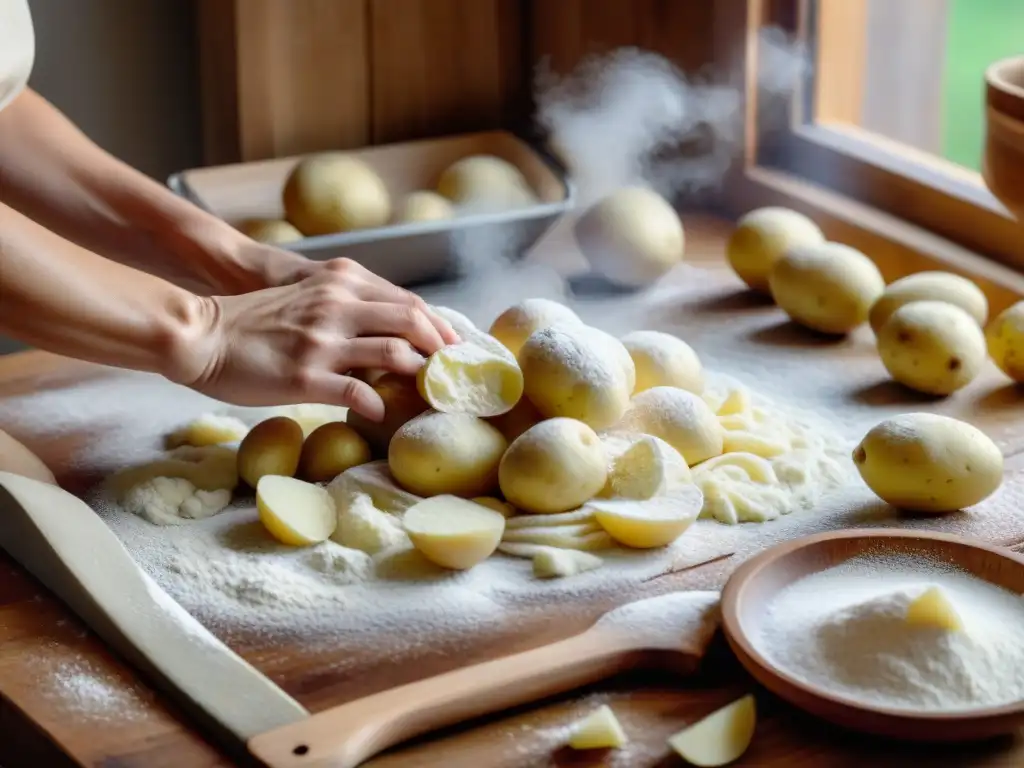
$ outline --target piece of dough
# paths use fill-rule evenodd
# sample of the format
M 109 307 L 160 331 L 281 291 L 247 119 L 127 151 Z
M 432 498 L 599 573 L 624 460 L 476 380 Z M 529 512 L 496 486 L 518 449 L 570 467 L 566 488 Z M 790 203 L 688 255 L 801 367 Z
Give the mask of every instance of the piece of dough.
M 128 489 L 121 502 L 125 509 L 156 525 L 179 525 L 188 520 L 201 520 L 217 514 L 226 508 L 231 502 L 231 491 L 226 489 L 207 491 L 198 489 L 187 479 L 180 477 L 156 477 L 144 481 Z
M 677 450 L 690 467 L 722 453 L 724 448 L 724 431 L 715 414 L 701 397 L 685 390 L 672 387 L 654 387 L 633 397 L 629 409 L 617 426 L 619 430 L 649 434 L 660 438 Z
M 636 373 L 635 394 L 657 386 L 671 386 L 702 394 L 704 387 L 704 373 L 699 358 L 691 347 L 676 336 L 656 331 L 636 331 L 623 336 L 621 341 L 633 360 Z
M 815 331 L 828 334 L 846 334 L 865 322 L 872 306 L 885 290 L 884 279 L 874 262 L 858 250 L 840 243 L 825 242 L 792 246 L 777 258 L 769 277 L 769 286 L 773 300 L 796 322 Z
M 394 515 L 377 508 L 370 494 L 358 493 L 344 498 L 344 506 L 337 506 L 337 525 L 331 537 L 333 541 L 345 547 L 361 551 L 370 555 L 409 544 L 409 540 L 402 527 L 400 519 Z M 337 499 L 338 495 L 332 492 L 332 498 Z
M 980 373 L 987 359 L 985 334 L 971 316 L 955 305 L 936 301 L 919 301 L 906 304 L 893 312 L 878 333 L 877 340 L 879 354 L 884 365 L 894 380 L 914 390 L 931 395 L 946 396 L 966 386 Z
M 507 528 L 503 536 L 503 542 L 535 543 L 549 536 L 569 537 L 574 539 L 598 532 L 604 529 L 595 521 L 552 527 L 541 526 L 534 528 L 527 527 Z
M 575 525 L 594 521 L 593 511 L 583 507 L 568 512 L 553 514 L 530 514 L 518 515 L 509 519 L 506 525 L 506 530 L 512 530 L 518 528 L 549 527 Z
M 335 478 L 328 486 L 340 515 L 362 495 L 369 496 L 376 508 L 392 515 L 399 515 L 407 509 L 420 501 L 421 497 L 408 492 L 400 487 L 393 477 L 386 461 L 382 460 L 353 467 Z
M 629 356 L 620 343 L 609 336 L 593 333 L 585 327 L 560 326 L 543 329 L 532 334 L 520 350 L 519 361 L 524 378 L 524 394 L 544 417 L 565 417 L 577 419 L 596 429 L 603 429 L 617 422 L 627 408 L 632 386 L 621 355 Z
M 407 510 L 403 518 L 403 523 L 405 530 L 416 549 L 435 565 L 456 570 L 468 570 L 494 553 L 504 532 L 505 518 L 499 513 L 486 507 L 456 496 L 440 495 L 423 501 Z
M 541 298 L 534 298 L 525 300 L 508 308 L 496 318 L 489 329 L 489 333 L 506 347 L 513 355 L 517 355 L 528 337 L 534 332 L 550 327 L 561 325 L 579 326 L 583 323 L 572 310 L 558 302 Z
M 606 483 L 600 494 L 604 498 L 648 499 L 669 492 L 691 481 L 691 473 L 685 461 L 679 452 L 663 440 L 654 436 L 641 434 L 633 436 L 627 447 L 609 458 L 609 469 Z M 608 442 L 602 437 L 602 442 L 607 446 Z
M 417 374 L 417 388 L 424 400 L 437 411 L 467 414 L 483 418 L 501 415 L 511 410 L 522 397 L 524 386 L 523 375 L 517 363 L 504 356 L 496 355 L 473 343 L 464 342 L 443 347 L 430 356 Z
M 158 477 L 186 479 L 199 489 L 204 491 L 233 490 L 238 484 L 237 455 L 235 450 L 224 446 L 206 446 L 202 447 L 182 446 L 167 453 L 165 458 L 120 470 L 107 481 L 118 500 L 123 500 L 125 493 L 134 487 Z
M 565 578 L 599 568 L 604 563 L 601 558 L 591 553 L 587 552 L 550 547 L 538 546 L 537 550 L 532 559 L 533 573 L 536 578 Z
M 617 543 L 633 548 L 645 549 L 666 546 L 681 536 L 698 519 L 703 503 L 703 495 L 695 485 L 681 487 L 668 494 L 644 500 L 618 499 L 594 499 L 586 505 L 594 511 L 596 521 Z
M 413 493 L 424 497 L 446 494 L 468 497 L 489 495 L 498 487 L 498 467 L 508 444 L 500 432 L 484 420 L 465 414 L 430 411 L 404 424 L 391 440 L 388 453 L 388 462 L 392 474 L 403 487 Z
M 641 287 L 653 283 L 683 260 L 685 247 L 684 229 L 678 214 L 668 202 L 653 190 L 641 187 L 626 187 L 613 192 L 587 210 L 574 227 L 575 239 L 581 251 L 595 271 L 611 282 L 625 287 Z
M 588 533 L 576 533 L 573 528 L 557 527 L 540 527 L 531 529 L 519 528 L 509 531 L 509 535 L 514 537 L 515 541 L 503 541 L 501 545 L 502 550 L 512 554 L 516 554 L 515 547 L 521 545 L 537 545 L 584 551 L 597 551 L 612 548 L 616 542 L 603 530 L 593 530 Z M 532 553 L 525 556 L 532 557 Z
M 214 413 L 208 413 L 200 416 L 167 436 L 165 443 L 168 448 L 174 448 L 184 445 L 189 445 L 199 447 L 237 442 L 244 438 L 248 431 L 248 426 L 238 418 Z
M 403 198 L 396 211 L 394 219 L 394 223 L 406 223 L 447 220 L 455 217 L 455 211 L 449 200 L 438 193 L 426 190 L 421 190 L 409 194 Z
M 967 312 L 980 326 L 984 326 L 988 315 L 988 304 L 986 296 L 974 282 L 964 277 L 952 273 L 937 271 L 927 271 L 912 274 L 896 280 L 887 286 L 884 292 L 871 308 L 869 322 L 876 335 L 886 321 L 896 309 L 913 301 L 932 300 L 954 304 Z
M 266 475 L 261 477 L 256 487 L 256 503 L 260 519 L 266 529 L 280 542 L 292 546 L 307 546 L 327 540 L 335 530 L 337 523 L 337 516 L 334 503 L 329 493 L 324 488 L 290 477 L 274 475 Z
M 824 241 L 824 235 L 818 226 L 806 216 L 795 211 L 779 207 L 767 207 L 754 210 L 741 217 L 727 245 L 727 257 L 734 271 L 752 289 L 766 294 L 769 289 L 769 276 L 778 258 L 789 248 L 794 245 L 819 243 Z
M 383 226 L 389 221 L 391 214 L 391 200 L 383 181 L 370 166 L 358 158 L 339 152 L 329 152 L 303 158 L 294 168 L 287 179 L 283 193 L 283 204 L 287 220 L 306 236 L 317 236 Z
M 525 177 L 518 168 L 504 159 L 491 155 L 475 155 L 458 160 L 442 172 L 436 189 L 439 193 L 460 206 L 476 211 L 498 211 L 526 206 L 535 202 L 536 198 Z
M 576 508 L 595 495 L 604 487 L 607 477 L 607 462 L 601 440 L 593 430 L 582 422 L 573 419 L 555 418 L 539 423 L 522 434 L 510 445 L 501 460 L 499 468 L 499 483 L 503 496 L 518 509 L 535 513 L 558 513 Z
M 298 469 L 304 437 L 301 427 L 298 423 L 288 417 L 278 416 L 263 421 L 252 428 L 241 442 L 238 449 L 238 474 L 251 488 L 255 488 L 262 477 L 269 475 L 293 477 Z

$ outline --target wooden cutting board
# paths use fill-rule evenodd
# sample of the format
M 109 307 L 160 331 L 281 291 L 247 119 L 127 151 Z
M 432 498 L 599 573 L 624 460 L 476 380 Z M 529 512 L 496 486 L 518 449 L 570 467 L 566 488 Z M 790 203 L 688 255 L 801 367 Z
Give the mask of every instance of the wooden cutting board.
M 113 657 L 58 604 L 5 559 L 0 559 L 0 723 L 11 738 L 0 744 L 0 763 L 11 768 L 21 765 L 116 764 L 122 768 L 227 765 L 224 759 L 171 710 L 130 670 Z M 632 675 L 602 689 L 522 711 L 375 759 L 373 766 L 421 766 L 626 765 L 640 767 L 662 764 L 665 736 L 747 689 L 749 683 L 728 654 L 715 655 L 706 677 L 673 683 L 659 676 Z M 825 343 L 788 325 L 775 308 L 750 304 L 729 275 L 722 258 L 727 223 L 704 218 L 687 221 L 690 259 L 709 268 L 707 293 L 696 306 L 680 307 L 673 323 L 685 327 L 693 313 L 718 313 L 725 321 L 743 315 L 734 337 L 752 360 L 780 354 L 793 367 L 812 352 L 818 385 L 828 403 L 842 403 L 848 396 L 851 409 L 878 408 L 879 419 L 892 410 L 932 410 L 966 418 L 993 434 L 1007 453 L 1006 526 L 997 525 L 1001 506 L 985 510 L 984 536 L 1008 546 L 1024 542 L 1024 523 L 1011 509 L 1024 489 L 1024 413 L 1021 396 L 993 367 L 963 392 L 945 401 L 921 401 L 885 383 L 866 328 L 842 343 Z M 524 616 L 513 630 L 479 636 L 455 650 L 437 646 L 397 658 L 343 648 L 309 654 L 301 642 L 277 643 L 250 637 L 232 640 L 233 648 L 313 711 L 466 664 L 544 644 L 576 632 L 624 598 L 612 597 L 591 601 L 567 619 L 556 605 Z M 916 759 L 931 765 L 1011 764 L 1024 759 L 1009 742 L 955 753 L 896 749 L 860 738 L 849 738 L 797 716 L 789 709 L 769 700 L 760 705 L 764 715 L 746 764 L 765 766 L 802 764 L 819 766 L 900 765 Z M 32 395 L 106 376 L 103 369 L 33 353 L 0 360 L 0 402 L 26 396 L 17 406 L 31 408 Z M 610 702 L 634 740 L 625 754 L 578 758 L 559 750 L 561 727 L 599 702 Z M 91 436 L 118 425 L 90 424 L 59 436 L 14 430 L 55 469 L 68 488 L 83 490 L 95 479 L 98 467 L 76 463 L 76 456 Z M 727 558 L 644 583 L 638 594 L 720 586 L 736 562 Z M 1018 296 L 1012 287 L 991 282 L 984 284 L 995 309 L 1006 305 Z M 960 516 L 932 522 L 935 527 L 971 528 L 971 519 Z M 890 279 L 920 265 L 882 265 Z M 556 256 L 572 257 L 559 247 Z

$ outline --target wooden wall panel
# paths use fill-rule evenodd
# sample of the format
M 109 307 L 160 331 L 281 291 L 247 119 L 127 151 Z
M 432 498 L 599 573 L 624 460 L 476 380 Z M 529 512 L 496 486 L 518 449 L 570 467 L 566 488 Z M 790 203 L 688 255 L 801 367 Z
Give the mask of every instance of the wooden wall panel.
M 559 73 L 567 73 L 586 55 L 603 53 L 624 46 L 633 46 L 662 54 L 688 72 L 696 72 L 714 59 L 714 0 L 530 0 L 531 59 L 535 62 L 546 56 L 552 70 Z
M 522 37 L 522 3 L 518 0 L 371 0 L 372 139 L 377 143 L 500 126 L 514 119 L 524 92 Z

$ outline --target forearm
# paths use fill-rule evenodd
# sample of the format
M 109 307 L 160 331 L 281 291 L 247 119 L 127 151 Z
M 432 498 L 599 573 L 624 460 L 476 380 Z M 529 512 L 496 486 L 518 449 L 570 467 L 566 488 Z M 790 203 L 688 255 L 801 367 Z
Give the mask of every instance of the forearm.
M 107 260 L 64 240 L 10 208 L 0 204 L 0 333 L 55 353 L 99 363 L 175 377 L 186 350 L 198 343 L 211 319 L 205 316 L 209 303 L 164 280 Z
M 231 294 L 262 287 L 252 274 L 260 266 L 245 262 L 245 246 L 249 241 L 229 225 L 193 205 L 98 147 L 40 95 L 27 90 L 0 114 L 0 202 L 9 205 L 53 231 L 93 252 L 181 283 L 205 287 L 210 293 Z

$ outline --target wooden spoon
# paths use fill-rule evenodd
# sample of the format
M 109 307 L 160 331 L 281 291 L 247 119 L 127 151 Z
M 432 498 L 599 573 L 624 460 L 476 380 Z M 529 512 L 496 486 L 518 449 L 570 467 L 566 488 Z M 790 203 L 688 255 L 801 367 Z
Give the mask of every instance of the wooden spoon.
M 318 713 L 303 721 L 256 736 L 248 744 L 250 752 L 273 768 L 324 766 L 353 768 L 378 753 L 412 737 L 463 721 L 585 686 L 649 662 L 692 673 L 717 627 L 717 592 L 676 592 L 628 604 L 609 612 L 587 631 L 566 640 L 419 681 Z

